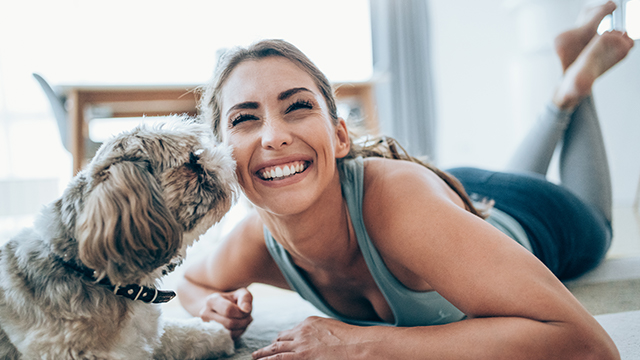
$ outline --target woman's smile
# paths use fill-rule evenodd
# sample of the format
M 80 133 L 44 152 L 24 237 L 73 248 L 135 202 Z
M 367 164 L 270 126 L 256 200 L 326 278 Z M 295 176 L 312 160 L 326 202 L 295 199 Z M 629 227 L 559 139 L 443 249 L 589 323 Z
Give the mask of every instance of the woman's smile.
M 301 173 L 307 169 L 310 163 L 303 161 L 290 162 L 292 163 L 282 165 L 265 167 L 257 172 L 256 174 L 264 180 L 274 181 L 278 181 Z
M 300 182 L 306 178 L 313 169 L 314 160 L 307 157 L 294 156 L 262 162 L 257 166 L 258 170 L 253 172 L 255 180 L 260 184 L 267 187 L 279 187 L 291 185 Z

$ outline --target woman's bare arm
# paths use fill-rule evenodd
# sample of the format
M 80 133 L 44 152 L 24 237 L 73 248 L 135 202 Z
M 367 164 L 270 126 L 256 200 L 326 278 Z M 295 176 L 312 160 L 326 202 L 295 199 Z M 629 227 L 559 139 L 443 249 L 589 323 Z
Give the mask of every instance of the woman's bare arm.
M 252 283 L 259 282 L 285 288 L 289 286 L 269 254 L 263 239 L 262 223 L 256 213 L 252 212 L 226 236 L 219 248 L 215 251 L 187 268 L 184 277 L 178 287 L 178 293 L 181 304 L 190 314 L 202 317 L 205 321 L 214 320 L 222 323 L 226 326 L 234 327 L 225 316 L 242 320 L 241 325 L 247 325 L 246 320 L 250 322 L 251 296 L 245 288 Z M 223 311 L 212 311 L 211 307 L 216 303 Z M 235 301 L 241 311 L 230 305 Z M 220 315 L 216 312 L 228 312 Z
M 486 222 L 461 208 L 435 175 L 412 164 L 394 162 L 392 168 L 383 163 L 379 164 L 378 175 L 368 188 L 364 206 L 366 226 L 376 246 L 386 261 L 398 263 L 421 278 L 469 317 L 467 321 L 441 326 L 392 330 L 383 328 L 369 329 L 373 338 L 387 339 L 386 345 L 397 342 L 400 353 L 420 348 L 436 358 L 513 359 L 591 358 L 608 359 L 618 357 L 614 343 L 601 327 L 564 286 L 538 259 L 521 246 Z M 372 349 L 375 354 L 382 354 L 387 351 L 374 345 Z
M 431 172 L 412 163 L 384 160 L 367 161 L 363 214 L 369 235 L 389 268 L 401 267 L 404 273 L 412 273 L 466 314 L 469 319 L 445 325 L 416 327 L 352 326 L 331 319 L 310 318 L 294 329 L 283 332 L 273 344 L 255 353 L 255 359 L 276 359 L 275 354 L 285 355 L 281 359 L 341 359 L 563 359 L 618 359 L 619 355 L 613 342 L 603 329 L 562 284 L 537 258 L 483 220 L 464 210 L 453 192 Z

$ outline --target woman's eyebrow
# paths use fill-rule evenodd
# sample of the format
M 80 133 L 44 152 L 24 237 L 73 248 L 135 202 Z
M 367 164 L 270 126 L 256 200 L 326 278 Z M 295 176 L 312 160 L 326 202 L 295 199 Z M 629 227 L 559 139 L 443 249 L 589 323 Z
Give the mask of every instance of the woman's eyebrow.
M 227 117 L 232 111 L 236 110 L 243 109 L 258 109 L 260 105 L 256 102 L 244 102 L 235 105 L 230 108 L 227 112 Z
M 286 99 L 299 92 L 305 91 L 308 92 L 312 93 L 312 91 L 306 88 L 302 87 L 296 87 L 298 88 L 294 88 L 286 90 L 282 92 L 278 95 L 278 100 L 281 101 Z
M 277 98 L 280 101 L 284 100 L 292 96 L 297 93 L 302 92 L 306 92 L 313 93 L 312 91 L 304 87 L 295 87 L 297 88 L 292 88 L 284 91 L 279 94 Z M 227 112 L 227 117 L 233 110 L 246 109 L 259 109 L 259 102 L 242 102 L 244 103 L 239 103 L 231 107 Z

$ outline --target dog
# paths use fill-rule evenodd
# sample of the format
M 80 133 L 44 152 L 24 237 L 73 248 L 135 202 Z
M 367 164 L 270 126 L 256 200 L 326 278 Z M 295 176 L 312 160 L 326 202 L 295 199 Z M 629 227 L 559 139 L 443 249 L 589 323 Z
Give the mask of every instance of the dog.
M 215 145 L 211 128 L 187 116 L 175 116 L 160 125 L 142 125 L 116 136 L 104 143 L 88 166 L 73 178 L 61 197 L 44 208 L 31 228 L 22 231 L 0 248 L 0 359 L 206 359 L 232 354 L 235 346 L 228 332 L 219 326 L 203 322 L 198 318 L 183 320 L 162 318 L 159 303 L 170 300 L 176 293 L 156 289 L 160 279 L 183 261 L 187 247 L 225 215 L 234 201 L 236 192 L 235 164 L 227 147 Z

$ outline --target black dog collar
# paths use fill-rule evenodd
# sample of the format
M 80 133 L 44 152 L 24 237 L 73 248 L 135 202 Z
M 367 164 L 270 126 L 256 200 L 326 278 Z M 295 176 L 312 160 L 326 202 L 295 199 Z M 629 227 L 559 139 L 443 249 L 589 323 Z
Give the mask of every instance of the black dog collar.
M 155 288 L 131 284 L 124 286 L 119 284 L 115 285 L 111 284 L 110 280 L 106 277 L 98 281 L 94 270 L 81 265 L 78 265 L 65 261 L 61 258 L 55 256 L 63 265 L 81 275 L 85 278 L 94 282 L 108 289 L 115 294 L 133 300 L 139 300 L 148 303 L 152 303 L 156 304 L 169 302 L 171 300 L 176 296 L 176 292 L 169 290 L 159 290 Z

